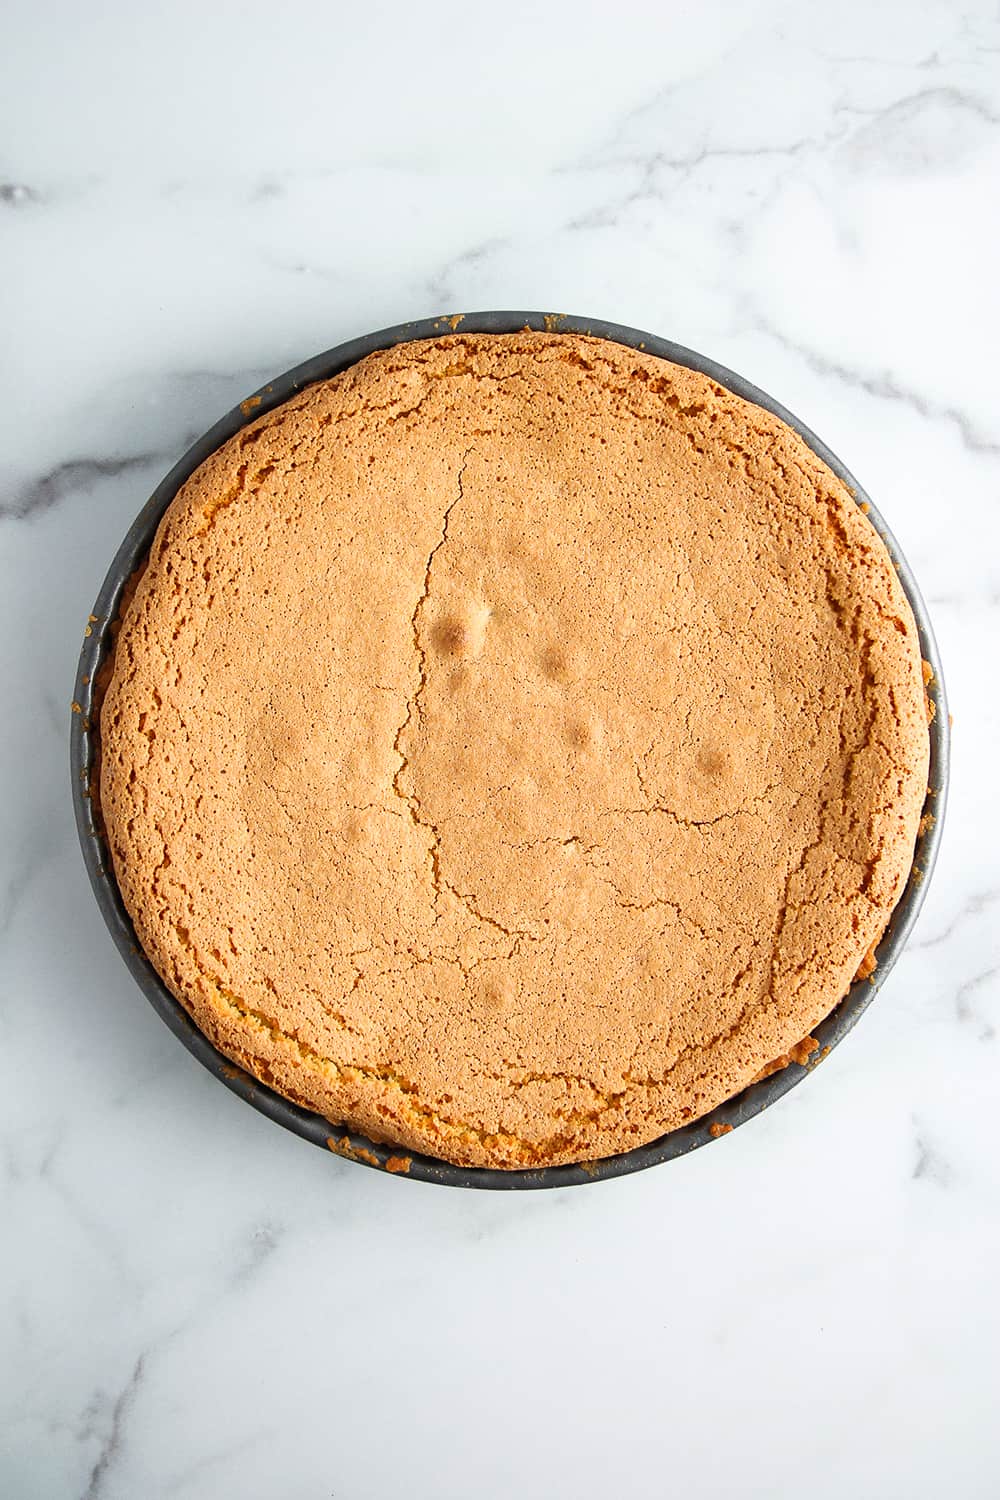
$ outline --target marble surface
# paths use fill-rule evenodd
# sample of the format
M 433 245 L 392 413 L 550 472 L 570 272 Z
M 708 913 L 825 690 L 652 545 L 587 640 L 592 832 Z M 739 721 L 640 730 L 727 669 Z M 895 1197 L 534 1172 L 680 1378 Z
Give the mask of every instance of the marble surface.
M 2 274 L 0 597 L 8 670 L 0 822 L 0 1495 L 12 1497 L 324 1497 L 685 1496 L 995 1498 L 1000 1484 L 997 1117 L 1000 884 L 996 662 L 1000 613 L 1000 431 L 995 352 L 1000 341 L 1000 15 L 993 0 L 790 3 L 464 5 L 39 4 L 8 8 L 0 59 L 0 267 Z M 68 798 L 68 709 L 81 630 L 113 549 L 154 483 L 197 433 L 268 375 L 358 332 L 417 316 L 493 305 L 573 311 L 650 328 L 728 363 L 782 399 L 842 454 L 883 510 L 920 578 L 939 634 L 955 722 L 951 808 L 939 867 L 908 950 L 858 1029 L 810 1079 L 762 1118 L 702 1151 L 638 1177 L 550 1194 L 489 1196 L 393 1180 L 325 1155 L 284 1133 L 228 1094 L 183 1051 L 139 995 L 107 937 L 83 875 Z

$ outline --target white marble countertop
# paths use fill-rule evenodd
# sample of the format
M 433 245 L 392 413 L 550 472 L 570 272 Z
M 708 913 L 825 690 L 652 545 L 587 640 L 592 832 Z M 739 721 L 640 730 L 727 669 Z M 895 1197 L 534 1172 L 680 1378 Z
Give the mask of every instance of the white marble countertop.
M 1000 610 L 1000 275 L 1000 15 L 985 0 L 536 5 L 74 4 L 39 0 L 7 11 L 0 62 L 0 267 L 3 290 L 0 606 L 8 670 L 0 826 L 0 1491 L 8 1498 L 309 1497 L 355 1500 L 646 1495 L 995 1500 L 1000 1484 L 998 1397 L 1000 863 L 996 667 Z M 411 317 L 491 306 L 553 308 L 643 326 L 708 353 L 768 389 L 818 431 L 867 486 L 915 567 L 938 629 L 955 722 L 951 803 L 941 861 L 909 947 L 860 1026 L 810 1080 L 762 1117 L 709 1148 L 631 1179 L 545 1194 L 464 1193 L 388 1178 L 311 1149 L 233 1098 L 179 1046 L 139 994 L 106 934 L 83 873 L 68 796 L 67 715 L 82 627 L 112 552 L 152 486 L 196 434 L 267 376 L 349 336 Z

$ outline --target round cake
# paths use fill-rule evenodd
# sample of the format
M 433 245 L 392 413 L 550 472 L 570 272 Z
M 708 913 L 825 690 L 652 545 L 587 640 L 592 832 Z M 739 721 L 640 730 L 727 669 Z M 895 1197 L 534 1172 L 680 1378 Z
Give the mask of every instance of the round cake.
M 101 715 L 100 803 L 117 880 L 140 941 L 165 983 L 219 1050 L 285 1096 L 371 1137 L 461 1164 L 513 1169 L 619 1154 L 704 1114 L 789 1053 L 837 1004 L 883 931 L 907 880 L 928 776 L 928 728 L 916 623 L 884 545 L 846 488 L 787 425 L 699 374 L 605 340 L 530 332 L 410 342 L 373 355 L 248 425 L 195 472 L 168 509 L 122 618 Z

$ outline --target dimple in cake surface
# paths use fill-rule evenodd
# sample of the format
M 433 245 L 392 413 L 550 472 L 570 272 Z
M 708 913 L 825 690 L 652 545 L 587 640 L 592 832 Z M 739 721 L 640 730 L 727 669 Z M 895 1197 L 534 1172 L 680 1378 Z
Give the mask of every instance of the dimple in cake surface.
M 101 716 L 101 804 L 117 880 L 142 945 L 169 988 L 223 1053 L 290 1098 L 378 1139 L 463 1164 L 511 1168 L 589 1159 L 626 1150 L 706 1113 L 803 1038 L 838 1003 L 904 890 L 927 782 L 928 736 L 917 627 L 885 547 L 844 486 L 788 426 L 700 375 L 601 339 L 531 332 L 445 337 L 379 352 L 248 425 L 195 472 L 168 509 L 122 623 Z

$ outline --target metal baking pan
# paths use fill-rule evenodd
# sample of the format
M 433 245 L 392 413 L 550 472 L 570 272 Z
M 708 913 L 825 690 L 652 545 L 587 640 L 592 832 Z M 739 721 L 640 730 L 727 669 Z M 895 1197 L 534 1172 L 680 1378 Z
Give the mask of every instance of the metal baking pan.
M 72 795 L 85 864 L 104 920 L 127 965 L 150 1004 L 192 1054 L 226 1086 L 259 1111 L 305 1139 L 363 1165 L 430 1182 L 473 1188 L 517 1190 L 579 1185 L 638 1171 L 688 1153 L 751 1119 L 794 1087 L 848 1034 L 890 972 L 919 911 L 935 861 L 942 832 L 949 766 L 949 718 L 939 657 L 928 615 L 913 575 L 880 513 L 841 461 L 796 417 L 750 382 L 700 354 L 652 334 L 595 319 L 535 312 L 493 311 L 421 320 L 368 334 L 317 355 L 276 378 L 238 404 L 191 447 L 157 487 L 134 522 L 112 562 L 87 625 L 75 683 L 71 738 Z M 160 519 L 183 483 L 210 454 L 250 421 L 276 407 L 309 384 L 332 377 L 370 353 L 405 342 L 442 336 L 460 327 L 463 333 L 508 333 L 526 329 L 588 334 L 644 351 L 699 372 L 786 422 L 851 490 L 886 543 L 917 621 L 923 655 L 933 671 L 927 690 L 936 710 L 930 727 L 931 748 L 928 797 L 909 882 L 876 951 L 877 967 L 871 979 L 855 981 L 844 999 L 813 1032 L 819 1047 L 804 1066 L 794 1062 L 719 1106 L 707 1116 L 626 1153 L 593 1162 L 514 1171 L 461 1167 L 370 1140 L 292 1103 L 254 1079 L 219 1053 L 165 986 L 139 945 L 119 892 L 89 794 L 95 757 L 94 683 L 111 644 L 111 630 L 126 583 L 148 551 Z

